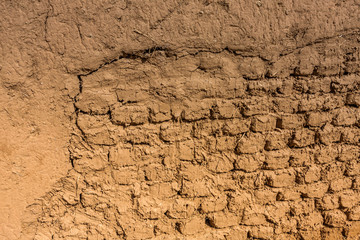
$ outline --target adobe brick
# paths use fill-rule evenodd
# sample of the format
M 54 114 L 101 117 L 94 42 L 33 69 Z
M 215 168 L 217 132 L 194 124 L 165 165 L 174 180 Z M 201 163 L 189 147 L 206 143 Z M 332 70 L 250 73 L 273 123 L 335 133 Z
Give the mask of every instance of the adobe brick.
M 237 156 L 235 161 L 234 166 L 236 170 L 241 170 L 247 172 L 253 172 L 259 169 L 261 169 L 260 168 L 265 160 L 265 156 L 264 155 L 260 153 L 255 153 L 257 154 L 242 154 L 238 156 Z
M 357 106 L 355 107 L 360 107 L 360 93 L 351 93 L 347 95 L 346 100 L 346 104 L 348 105 Z
M 357 121 L 357 113 L 354 109 L 350 108 L 341 108 L 333 111 L 334 116 L 333 120 L 333 124 L 336 126 L 349 126 L 354 125 Z
M 290 146 L 293 147 L 304 147 L 315 144 L 315 132 L 305 128 L 306 129 L 300 129 L 295 131 L 290 142 Z
M 212 227 L 220 229 L 221 228 L 225 228 L 238 225 L 240 221 L 240 218 L 236 215 L 230 212 L 224 211 L 226 212 L 223 211 L 219 212 L 212 213 L 208 215 L 209 223 Z
M 301 115 L 294 114 L 292 115 L 284 115 L 280 117 L 279 118 L 277 121 L 277 127 L 281 128 L 282 129 L 295 129 L 302 128 L 304 125 L 305 121 L 303 116 Z
M 276 172 L 269 173 L 267 177 L 267 185 L 273 187 L 278 188 L 287 187 L 291 187 L 295 185 L 295 176 L 294 172 L 290 171 L 274 171 Z
M 266 139 L 265 150 L 269 151 L 276 150 L 281 150 L 287 148 L 288 148 L 288 146 L 289 140 L 291 136 L 291 132 L 286 130 L 281 130 L 277 129 L 277 131 L 269 132 L 267 135 Z
M 238 142 L 237 146 L 236 147 L 236 153 L 240 154 L 255 153 L 260 151 L 263 149 L 264 149 L 265 144 L 265 140 L 263 135 L 258 133 L 251 133 L 247 136 L 242 136 Z
M 312 112 L 307 115 L 307 126 L 316 127 L 320 127 L 324 125 L 331 120 L 331 119 L 330 115 L 326 112 Z
M 236 119 L 226 120 L 224 123 L 222 130 L 223 134 L 226 135 L 234 136 L 243 133 L 248 132 L 250 128 L 251 120 L 250 118 L 246 119 Z
M 274 130 L 276 128 L 277 120 L 275 116 L 269 115 L 257 115 L 252 118 L 251 129 L 252 131 L 257 132 L 261 132 Z
M 131 125 L 136 125 L 143 124 L 148 121 L 149 115 L 149 111 L 147 107 L 143 105 L 123 105 L 120 103 L 115 105 L 114 105 L 112 109 L 111 110 L 111 118 L 114 123 L 117 124 L 126 126 Z
M 267 169 L 272 170 L 281 169 L 289 167 L 290 153 L 290 151 L 288 150 L 280 150 L 276 151 L 270 151 L 265 153 L 265 157 L 264 168 Z

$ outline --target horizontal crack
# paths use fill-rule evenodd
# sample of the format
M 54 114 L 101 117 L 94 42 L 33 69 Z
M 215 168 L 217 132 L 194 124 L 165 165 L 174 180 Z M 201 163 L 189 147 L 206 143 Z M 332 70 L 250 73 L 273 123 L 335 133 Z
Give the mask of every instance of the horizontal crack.
M 147 61 L 155 52 L 160 51 L 166 52 L 167 56 L 177 56 L 178 51 L 160 46 L 156 46 L 141 50 L 131 53 L 124 52 L 118 57 L 109 61 L 105 62 L 101 64 L 96 68 L 84 74 L 77 75 L 78 77 L 87 76 L 92 74 L 98 71 L 104 67 L 119 60 L 124 59 L 139 59 L 143 62 Z M 356 28 L 356 29 L 345 30 L 343 33 L 339 33 L 335 35 L 321 38 L 312 41 L 308 43 L 288 51 L 283 52 L 279 52 L 279 56 L 281 57 L 289 55 L 297 51 L 306 47 L 326 42 L 326 41 L 341 37 L 344 37 L 356 34 L 359 34 L 360 29 Z M 216 51 L 208 49 L 197 49 L 194 53 L 188 52 L 179 58 L 190 55 L 195 56 L 202 52 L 208 53 L 219 54 L 225 52 L 229 53 L 235 56 L 239 56 L 248 57 L 247 55 L 243 55 L 240 51 L 234 50 L 228 47 Z M 259 55 L 252 57 L 258 57 L 265 61 L 269 61 L 268 60 Z M 185 48 L 184 51 L 188 50 L 192 48 Z M 150 55 L 151 56 L 145 56 Z

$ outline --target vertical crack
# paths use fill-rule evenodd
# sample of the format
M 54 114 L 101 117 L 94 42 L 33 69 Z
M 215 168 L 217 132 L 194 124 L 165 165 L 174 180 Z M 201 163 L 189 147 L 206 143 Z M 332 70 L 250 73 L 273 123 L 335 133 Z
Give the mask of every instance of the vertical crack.
M 54 12 L 54 8 L 53 5 L 52 5 L 50 0 L 48 0 L 49 9 L 48 10 L 45 17 L 44 26 L 44 38 L 46 43 L 47 43 L 49 50 L 52 50 L 50 43 L 50 41 L 48 39 L 48 21 L 51 16 Z
M 86 143 L 85 136 L 85 135 L 81 128 L 79 127 L 78 123 L 78 119 L 79 111 L 80 111 L 76 105 L 77 100 L 78 96 L 82 93 L 83 85 L 83 81 L 80 75 L 77 76 L 78 80 L 78 85 L 79 91 L 75 96 L 73 99 L 73 103 L 75 112 L 74 111 L 75 117 L 74 121 L 75 119 L 74 125 L 80 132 L 82 136 L 81 137 Z M 74 162 L 76 160 L 73 155 L 70 149 L 70 144 L 68 148 L 69 156 L 69 161 L 71 164 L 72 168 L 74 168 L 75 167 Z M 71 142 L 70 143 L 71 145 Z
M 82 94 L 83 86 L 83 81 L 81 77 L 81 75 L 76 76 L 78 77 L 79 85 L 79 93 L 78 96 L 81 92 Z

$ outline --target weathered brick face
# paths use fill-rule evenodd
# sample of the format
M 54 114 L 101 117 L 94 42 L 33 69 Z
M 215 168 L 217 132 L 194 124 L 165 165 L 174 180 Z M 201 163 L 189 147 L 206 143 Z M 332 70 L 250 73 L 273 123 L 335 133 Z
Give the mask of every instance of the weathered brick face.
M 288 64 L 289 74 L 276 75 L 277 62 L 272 63 L 256 57 L 244 57 L 228 52 L 187 55 L 186 60 L 170 58 L 164 60 L 166 65 L 156 63 L 165 56 L 162 51 L 154 52 L 145 62 L 138 58 L 121 58 L 91 74 L 82 77 L 82 91 L 77 95 L 73 137 L 69 147 L 73 169 L 60 183 L 61 188 L 48 196 L 42 204 L 37 221 L 30 223 L 38 225 L 38 236 L 48 236 L 50 230 L 54 239 L 298 239 L 353 239 L 360 235 L 359 180 L 360 115 L 359 102 L 360 78 L 355 71 L 343 76 L 328 62 L 318 62 L 316 49 L 309 47 L 291 54 L 300 58 L 300 62 L 288 63 L 285 58 L 278 59 Z M 224 66 L 230 63 L 239 67 L 230 70 Z M 183 67 L 190 63 L 195 64 L 191 71 Z

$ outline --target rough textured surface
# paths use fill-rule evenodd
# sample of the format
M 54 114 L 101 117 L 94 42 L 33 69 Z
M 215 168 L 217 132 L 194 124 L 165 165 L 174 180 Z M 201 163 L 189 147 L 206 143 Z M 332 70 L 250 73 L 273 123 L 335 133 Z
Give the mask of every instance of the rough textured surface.
M 360 35 L 360 1 L 348 1 L 242 1 L 127 1 L 67 2 L 51 1 L 9 1 L 2 2 L 0 26 L 2 60 L 0 64 L 1 93 L 0 188 L 0 237 L 6 239 L 257 239 L 357 239 L 360 234 L 359 181 L 360 107 Z

